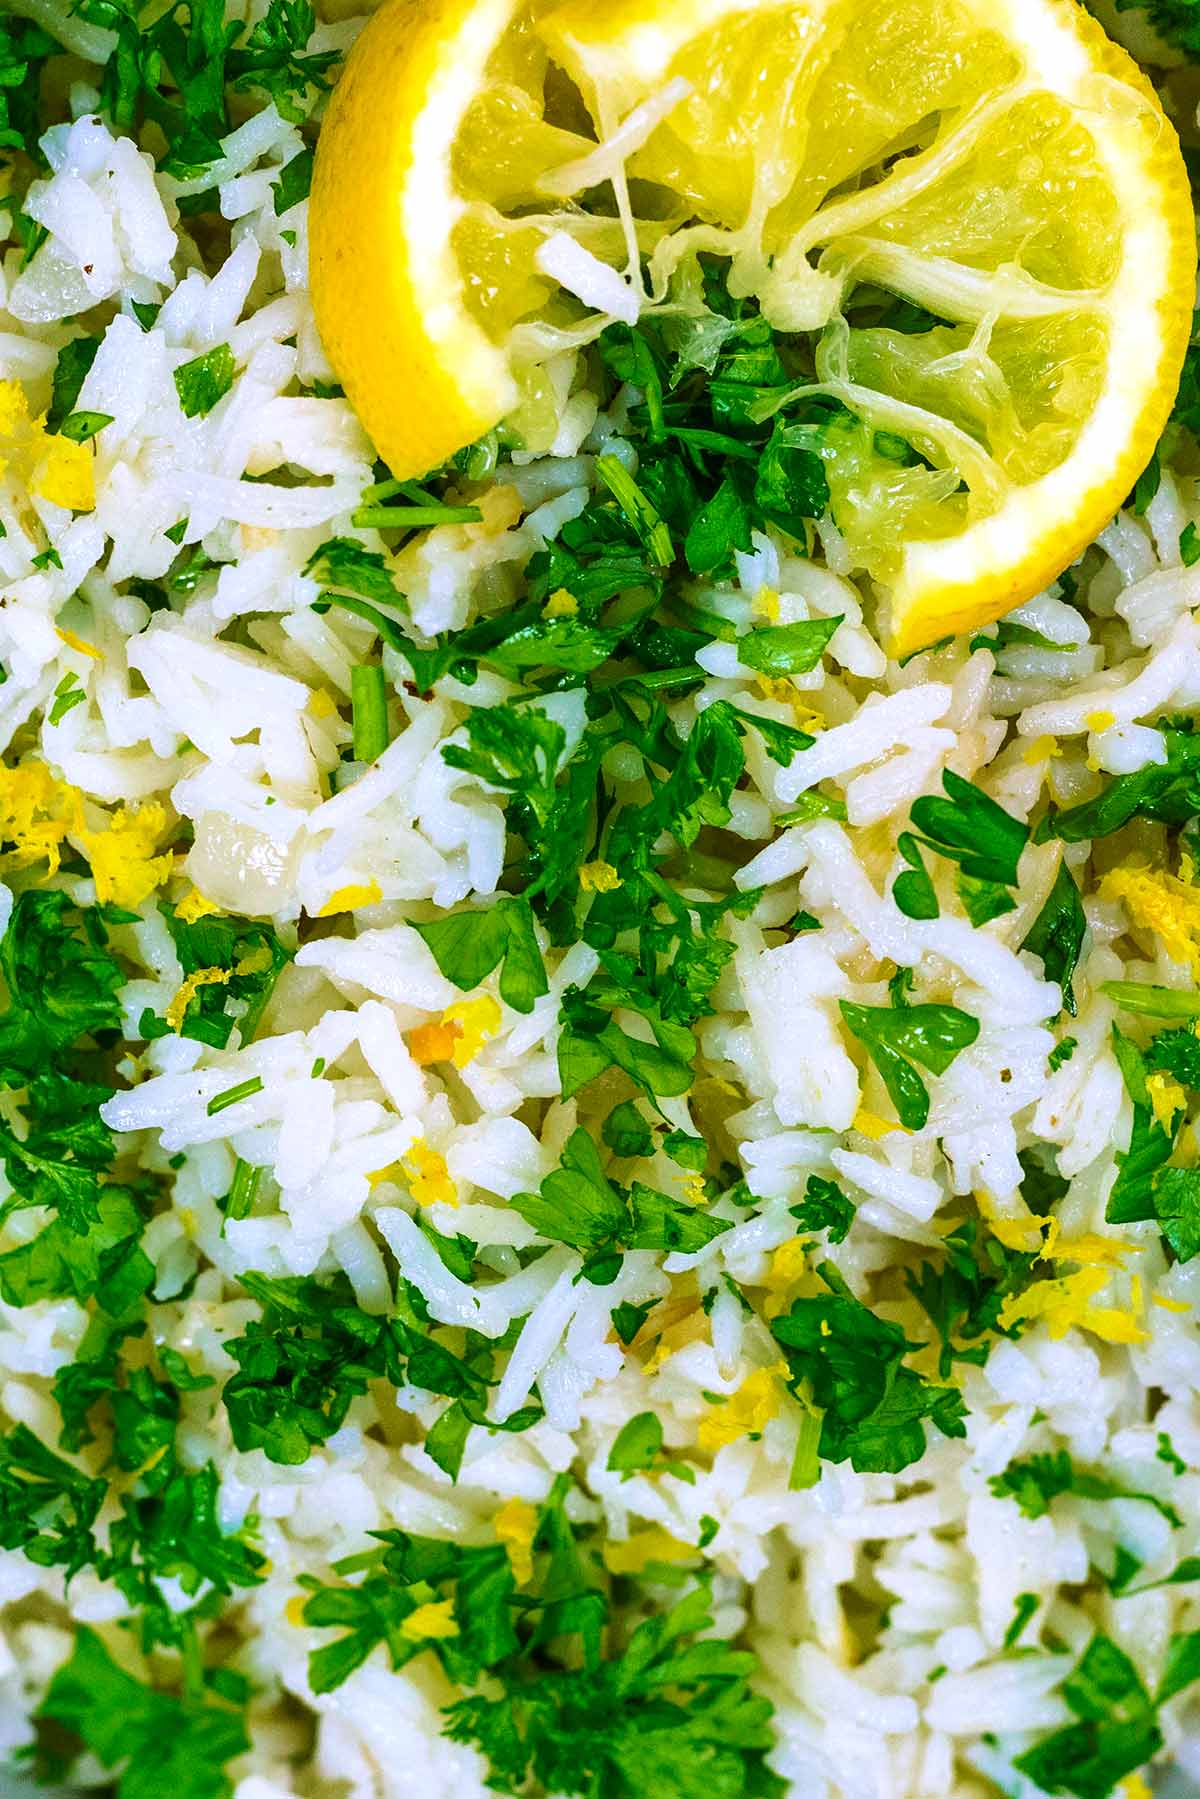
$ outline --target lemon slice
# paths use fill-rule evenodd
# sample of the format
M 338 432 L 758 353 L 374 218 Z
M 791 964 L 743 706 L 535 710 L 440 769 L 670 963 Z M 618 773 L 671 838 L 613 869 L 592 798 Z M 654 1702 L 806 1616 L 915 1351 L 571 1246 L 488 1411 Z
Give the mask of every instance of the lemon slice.
M 794 340 L 806 374 L 790 398 L 824 394 L 843 406 L 823 446 L 833 516 L 855 563 L 878 584 L 889 645 L 898 655 L 995 618 L 1041 589 L 1103 528 L 1148 460 L 1170 410 L 1190 327 L 1195 281 L 1195 222 L 1177 138 L 1136 65 L 1070 0 L 620 0 L 433 0 L 388 0 L 361 34 L 330 106 L 318 148 L 310 221 L 313 304 L 329 355 L 380 454 L 399 478 L 423 473 L 503 420 L 529 450 L 549 448 L 576 352 L 616 317 L 631 322 L 659 306 L 698 307 L 697 254 L 728 258 L 728 284 Z M 911 447 L 900 463 L 871 451 L 878 433 Z

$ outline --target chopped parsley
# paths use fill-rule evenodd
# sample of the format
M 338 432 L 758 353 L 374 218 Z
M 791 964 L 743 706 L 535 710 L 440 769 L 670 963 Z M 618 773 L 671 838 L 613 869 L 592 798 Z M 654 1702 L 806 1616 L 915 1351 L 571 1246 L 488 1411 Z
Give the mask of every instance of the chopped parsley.
M 187 418 L 203 417 L 208 414 L 232 387 L 237 369 L 229 344 L 220 344 L 175 369 L 174 381 L 182 411 Z

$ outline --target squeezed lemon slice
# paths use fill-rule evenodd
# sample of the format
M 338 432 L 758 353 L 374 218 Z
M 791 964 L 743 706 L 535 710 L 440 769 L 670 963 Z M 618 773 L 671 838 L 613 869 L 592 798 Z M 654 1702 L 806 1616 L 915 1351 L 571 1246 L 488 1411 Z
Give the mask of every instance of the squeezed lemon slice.
M 844 407 L 823 446 L 833 517 L 856 563 L 878 584 L 888 645 L 899 655 L 998 617 L 1052 580 L 1106 524 L 1148 460 L 1169 413 L 1189 332 L 1195 285 L 1195 222 L 1176 136 L 1135 64 L 1070 0 L 570 0 L 558 7 L 517 0 L 387 0 L 354 47 L 319 141 L 310 220 L 313 304 L 330 359 L 382 457 L 401 479 L 425 472 L 502 421 L 529 450 L 550 447 L 572 356 L 616 317 L 631 321 L 659 305 L 699 307 L 696 255 L 727 257 L 730 291 L 755 296 L 770 323 L 805 347 L 807 373 L 789 399 L 826 395 Z M 911 446 L 907 464 L 872 452 L 876 432 Z M 911 302 L 901 330 L 888 297 Z

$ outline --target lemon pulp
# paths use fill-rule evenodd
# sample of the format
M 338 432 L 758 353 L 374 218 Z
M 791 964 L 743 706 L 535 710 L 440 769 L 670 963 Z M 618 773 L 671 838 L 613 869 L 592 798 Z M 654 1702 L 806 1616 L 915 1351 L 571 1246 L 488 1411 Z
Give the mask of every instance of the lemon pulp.
M 854 561 L 880 585 L 898 653 L 997 615 L 1039 589 L 1101 529 L 1148 458 L 1169 410 L 1190 324 L 1195 255 L 1190 194 L 1175 138 L 1138 70 L 1070 0 L 829 0 L 802 6 L 718 0 L 486 0 L 421 8 L 391 0 L 364 33 L 322 133 L 313 211 L 313 284 L 317 316 L 351 397 L 395 474 L 419 473 L 503 419 L 527 449 L 548 449 L 558 413 L 548 366 L 594 339 L 612 317 L 698 305 L 697 255 L 726 258 L 731 292 L 755 296 L 771 324 L 806 345 L 807 371 L 789 399 L 820 395 L 841 402 L 847 423 L 822 442 L 833 516 Z M 382 243 L 362 157 L 383 155 L 400 232 Z M 912 447 L 907 466 L 872 450 L 880 431 Z M 363 247 L 374 234 L 357 288 L 345 245 Z M 356 202 L 346 171 L 351 150 L 368 191 Z M 905 329 L 894 323 L 893 297 L 911 303 Z M 394 316 L 370 317 L 372 295 Z

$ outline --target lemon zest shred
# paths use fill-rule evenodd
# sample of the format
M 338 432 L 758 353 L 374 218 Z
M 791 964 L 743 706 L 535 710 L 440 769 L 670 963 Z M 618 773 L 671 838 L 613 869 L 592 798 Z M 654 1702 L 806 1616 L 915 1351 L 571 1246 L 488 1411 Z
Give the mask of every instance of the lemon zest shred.
M 1109 709 L 1097 709 L 1087 715 L 1086 720 L 1089 731 L 1096 733 L 1103 732 L 1116 723 L 1116 715 Z
M 213 966 L 195 971 L 188 975 L 177 990 L 166 1011 L 166 1021 L 175 1033 L 180 1033 L 190 1003 L 200 989 L 212 985 L 223 985 L 231 979 L 232 971 Z
M 760 1434 L 769 1420 L 777 1415 L 783 1400 L 777 1377 L 786 1365 L 774 1364 L 753 1371 L 724 1403 L 712 1406 L 701 1416 L 697 1428 L 697 1444 L 703 1451 L 712 1453 L 748 1434 Z
M 457 1190 L 449 1174 L 444 1157 L 426 1144 L 423 1138 L 416 1138 L 402 1157 L 402 1166 L 408 1178 L 411 1194 L 418 1205 L 426 1206 L 439 1203 L 454 1207 L 459 1203 Z
M 47 438 L 44 450 L 30 481 L 30 490 L 35 496 L 74 512 L 89 512 L 95 509 L 94 451 L 90 443 L 78 443 L 55 434 Z
M 103 661 L 103 654 L 97 647 L 68 629 L 58 626 L 55 633 L 65 645 L 96 661 Z
M 1009 1295 L 1001 1304 L 997 1321 L 1004 1331 L 1017 1321 L 1045 1320 L 1051 1338 L 1062 1338 L 1072 1327 L 1084 1330 L 1111 1344 L 1133 1344 L 1149 1340 L 1149 1334 L 1139 1326 L 1129 1308 L 1094 1306 L 1091 1301 L 1109 1284 L 1113 1270 L 1104 1266 L 1082 1266 L 1073 1274 L 1039 1281 L 1018 1294 Z
M 330 895 L 316 915 L 320 919 L 379 903 L 383 897 L 379 882 L 373 879 L 364 884 L 350 884 L 337 889 Z
M 175 907 L 176 916 L 188 924 L 194 924 L 202 917 L 221 915 L 221 908 L 202 894 L 198 888 L 193 887 Z
M 1147 1075 L 1146 1086 L 1155 1120 L 1168 1135 L 1172 1135 L 1175 1115 L 1187 1106 L 1186 1094 L 1181 1084 L 1161 1070 Z
M 795 1288 L 806 1272 L 808 1239 L 797 1236 L 779 1245 L 772 1253 L 769 1271 L 763 1284 L 767 1296 L 763 1307 L 764 1315 L 769 1319 L 779 1315 L 789 1308 Z
M 476 998 L 453 1002 L 442 1014 L 442 1024 L 455 1027 L 457 1034 L 451 1048 L 451 1059 L 455 1067 L 460 1069 L 466 1066 L 477 1056 L 487 1040 L 496 1034 L 502 1020 L 501 1006 L 493 997 L 485 994 Z
M 295 1594 L 289 1598 L 284 1608 L 284 1614 L 287 1624 L 300 1629 L 304 1624 L 303 1612 L 308 1600 L 304 1594 Z
M 613 891 L 621 887 L 622 881 L 615 867 L 603 860 L 584 864 L 579 868 L 578 875 L 581 891 L 603 893 Z
M 1122 1799 L 1153 1799 L 1152 1791 L 1140 1773 L 1135 1772 L 1124 1777 L 1118 1784 L 1117 1790 Z
M 851 1128 L 872 1140 L 877 1140 L 896 1131 L 912 1134 L 899 1120 L 887 1119 L 861 1106 L 852 1120 Z
M 1177 1314 L 1185 1313 L 1191 1309 L 1190 1303 L 1175 1299 L 1159 1293 L 1151 1293 L 1151 1304 L 1170 1313 Z
M 1023 752 L 1022 760 L 1028 765 L 1033 766 L 1047 763 L 1062 756 L 1063 752 L 1056 737 L 1049 735 L 1042 735 L 1032 741 Z
M 56 874 L 61 862 L 61 844 L 66 836 L 84 829 L 83 796 L 72 786 L 55 778 L 43 761 L 31 761 L 14 766 L 0 763 L 0 840 L 13 845 L 3 856 L 4 865 L 13 869 L 27 869 L 45 858 L 47 865 L 46 879 Z
M 421 1067 L 451 1060 L 454 1054 L 455 1046 L 461 1035 L 461 1029 L 457 1023 L 430 1022 L 412 1029 L 408 1037 L 408 1047 L 414 1062 Z
M 453 1615 L 454 1603 L 453 1597 L 443 1600 L 431 1601 L 417 1607 L 402 1620 L 400 1626 L 401 1634 L 414 1641 L 433 1641 L 453 1638 L 459 1635 L 459 1626 Z
M 311 690 L 307 708 L 314 718 L 321 720 L 331 717 L 338 712 L 338 704 L 328 690 L 322 687 Z
M 134 813 L 123 807 L 110 817 L 106 830 L 80 832 L 80 842 L 91 867 L 99 902 L 134 910 L 171 877 L 175 866 L 170 852 L 155 853 L 168 825 L 166 810 L 159 802 L 143 803 Z
M 518 1585 L 525 1585 L 531 1580 L 533 1573 L 532 1545 L 538 1526 L 538 1513 L 534 1506 L 519 1497 L 513 1497 L 496 1514 L 494 1525 L 497 1538 L 505 1548 L 513 1576 Z
M 543 609 L 543 617 L 550 619 L 576 616 L 578 612 L 578 600 L 564 587 L 560 587 L 549 596 Z
M 695 1207 L 706 1205 L 709 1201 L 703 1178 L 697 1171 L 680 1176 L 680 1188 L 685 1202 Z
M 1144 866 L 1126 865 L 1109 870 L 1100 880 L 1099 893 L 1102 900 L 1122 902 L 1133 925 L 1152 932 L 1159 938 L 1168 956 L 1174 961 L 1190 965 L 1194 976 L 1200 977 L 1200 889 L 1192 887 L 1165 871 L 1156 871 Z
M 621 1541 L 610 1539 L 605 1542 L 602 1553 L 606 1569 L 616 1575 L 639 1575 L 652 1561 L 675 1565 L 694 1559 L 698 1553 L 694 1546 L 683 1542 L 659 1526 L 652 1526 Z
M 755 600 L 756 609 L 772 624 L 778 624 L 780 616 L 781 603 L 778 591 L 771 587 L 765 585 L 759 588 Z

